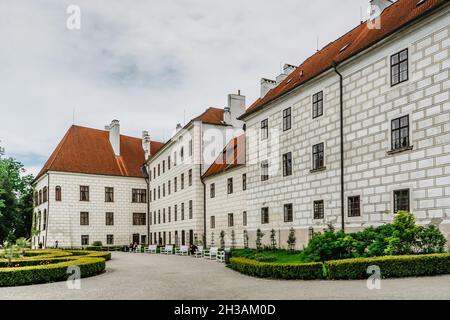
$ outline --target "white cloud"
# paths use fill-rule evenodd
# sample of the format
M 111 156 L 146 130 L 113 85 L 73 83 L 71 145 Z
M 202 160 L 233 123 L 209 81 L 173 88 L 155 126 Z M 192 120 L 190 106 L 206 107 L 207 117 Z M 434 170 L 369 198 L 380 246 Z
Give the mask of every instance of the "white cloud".
M 160 139 L 167 138 L 177 122 L 183 122 L 184 112 L 187 120 L 203 111 L 207 106 L 225 106 L 227 94 L 241 89 L 250 104 L 258 97 L 260 77 L 276 77 L 282 63 L 298 64 L 315 51 L 316 38 L 319 34 L 321 47 L 349 30 L 359 22 L 361 5 L 364 12 L 370 0 L 323 0 L 314 2 L 305 0 L 235 0 L 219 1 L 203 0 L 143 1 L 97 0 L 63 1 L 59 0 L 27 1 L 0 1 L 0 37 L 3 43 L 0 58 L 1 71 L 0 76 L 0 137 L 9 154 L 17 157 L 35 172 L 43 163 L 71 124 L 74 108 L 76 124 L 101 128 L 113 118 L 121 119 L 123 133 L 138 136 L 143 129 L 149 130 L 152 138 Z M 73 31 L 66 30 L 66 9 L 69 4 L 78 4 L 81 9 L 81 30 Z

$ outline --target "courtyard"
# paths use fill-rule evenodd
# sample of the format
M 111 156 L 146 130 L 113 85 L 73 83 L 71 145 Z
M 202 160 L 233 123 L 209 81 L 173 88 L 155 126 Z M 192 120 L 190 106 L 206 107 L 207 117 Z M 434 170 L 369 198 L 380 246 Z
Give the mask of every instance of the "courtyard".
M 290 281 L 258 279 L 239 274 L 214 261 L 189 257 L 113 252 L 111 260 L 107 262 L 106 272 L 97 276 L 81 280 L 81 289 L 68 289 L 67 284 L 62 282 L 28 286 L 0 288 L 0 299 L 149 299 L 176 300 L 199 299 L 227 300 L 268 299 L 349 299 L 353 300 L 382 299 L 450 299 L 450 275 L 432 277 L 393 279 L 382 279 L 380 290 L 368 290 L 365 281 Z

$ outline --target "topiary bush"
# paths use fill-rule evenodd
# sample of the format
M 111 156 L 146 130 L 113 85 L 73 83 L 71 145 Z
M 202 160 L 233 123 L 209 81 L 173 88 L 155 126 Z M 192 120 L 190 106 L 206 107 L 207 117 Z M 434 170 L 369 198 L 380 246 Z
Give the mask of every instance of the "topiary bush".
M 8 260 L 0 260 L 0 286 L 15 286 L 66 280 L 68 277 L 67 268 L 73 266 L 80 266 L 81 277 L 86 277 L 93 276 L 105 270 L 105 262 L 111 258 L 111 252 L 96 252 L 84 250 L 40 250 L 38 251 L 29 251 L 25 252 L 24 257 L 19 259 L 14 259 L 10 264 Z
M 407 277 L 430 276 L 450 273 L 450 253 L 446 254 L 415 255 L 389 256 L 366 258 L 360 258 L 340 260 L 330 261 L 325 262 L 325 268 L 329 279 L 368 279 L 367 267 L 375 265 L 381 269 L 381 278 Z
M 229 267 L 234 270 L 247 275 L 264 278 L 281 279 L 302 279 L 306 280 L 317 279 L 324 279 L 323 267 L 322 263 L 309 263 L 287 264 L 283 264 L 260 262 L 244 258 L 231 258 L 230 261 Z

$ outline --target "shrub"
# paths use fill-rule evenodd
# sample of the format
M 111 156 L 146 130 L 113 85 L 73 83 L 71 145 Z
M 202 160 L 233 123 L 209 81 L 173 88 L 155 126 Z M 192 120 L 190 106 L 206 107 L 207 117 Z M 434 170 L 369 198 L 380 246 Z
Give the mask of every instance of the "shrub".
M 303 279 L 307 280 L 314 279 L 321 279 L 324 277 L 322 263 L 309 263 L 287 264 L 283 264 L 260 262 L 244 258 L 237 258 L 235 257 L 230 259 L 230 263 L 229 267 L 234 270 L 244 274 L 263 278 L 284 279 Z
M 270 233 L 271 249 L 274 250 L 275 250 L 277 246 L 276 237 L 276 232 L 273 228 Z
M 24 258 L 12 260 L 10 267 L 5 267 L 9 264 L 7 260 L 0 260 L 0 286 L 13 286 L 65 280 L 68 279 L 67 268 L 75 265 L 80 267 L 81 277 L 88 277 L 99 273 L 103 271 L 105 267 L 105 261 L 111 259 L 111 253 L 107 252 L 80 250 L 41 250 L 37 251 L 27 251 Z
M 382 278 L 403 277 L 432 276 L 431 275 L 447 274 L 450 273 L 450 253 L 445 254 L 415 255 L 392 256 L 388 256 L 368 258 L 360 258 L 331 261 L 325 262 L 325 266 L 329 279 L 368 279 L 367 268 L 370 266 L 375 265 L 380 268 Z
M 277 259 L 278 258 L 274 255 L 270 254 L 255 254 L 253 257 L 254 260 L 261 262 L 275 262 Z
M 97 247 L 102 247 L 103 245 L 101 241 L 94 241 L 92 244 L 92 246 Z
M 308 246 L 302 251 L 302 259 L 305 261 L 311 261 L 315 262 L 328 260 L 349 258 L 353 257 L 357 243 L 353 237 L 341 231 L 336 232 L 332 230 L 326 230 L 323 234 L 319 233 L 315 234 L 308 244 Z
M 288 246 L 290 250 L 294 250 L 295 249 L 296 239 L 295 235 L 295 231 L 293 227 L 291 227 L 289 231 L 289 234 L 287 242 Z
M 256 247 L 259 251 L 261 249 L 262 245 L 262 239 L 264 235 L 264 234 L 258 227 L 256 234 Z

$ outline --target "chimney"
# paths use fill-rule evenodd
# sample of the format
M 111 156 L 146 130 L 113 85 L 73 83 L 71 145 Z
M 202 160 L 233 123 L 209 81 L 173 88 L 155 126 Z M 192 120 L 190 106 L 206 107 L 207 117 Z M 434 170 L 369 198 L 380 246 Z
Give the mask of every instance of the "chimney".
M 277 86 L 279 84 L 288 77 L 288 75 L 284 73 L 282 73 L 276 77 L 276 82 Z
M 178 133 L 182 128 L 181 124 L 179 122 L 176 126 L 176 132 Z
M 120 124 L 118 120 L 113 120 L 110 125 L 109 128 L 109 139 L 112 147 L 116 156 L 120 156 Z
M 142 145 L 144 152 L 146 161 L 151 155 L 151 141 L 150 136 L 148 131 L 143 131 L 142 134 Z
M 370 19 L 371 21 L 379 17 L 384 10 L 385 9 L 394 3 L 394 1 L 388 0 L 370 0 L 370 8 L 369 6 L 370 12 Z
M 262 78 L 261 81 L 261 98 L 263 98 L 270 90 L 276 86 L 276 81 L 264 78 Z
M 246 97 L 242 95 L 239 90 L 237 94 L 228 94 L 228 107 L 224 108 L 224 122 L 231 125 L 236 128 L 242 128 L 243 122 L 236 119 L 239 117 L 245 112 Z
M 283 74 L 290 75 L 297 67 L 294 65 L 288 64 L 284 64 L 283 69 Z

